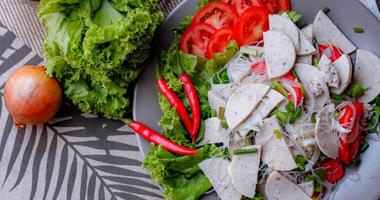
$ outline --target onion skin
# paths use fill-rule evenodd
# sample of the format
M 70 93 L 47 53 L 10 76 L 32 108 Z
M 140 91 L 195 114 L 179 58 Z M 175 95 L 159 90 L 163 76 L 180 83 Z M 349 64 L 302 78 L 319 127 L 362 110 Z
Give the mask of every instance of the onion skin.
M 6 107 L 13 118 L 15 126 L 18 128 L 24 128 L 26 124 L 38 124 L 43 123 L 52 118 L 58 110 L 62 101 L 62 90 L 58 82 L 55 78 L 48 76 L 45 72 L 45 68 L 42 66 L 37 67 L 37 66 L 28 65 L 17 69 L 9 76 L 4 88 L 4 99 Z

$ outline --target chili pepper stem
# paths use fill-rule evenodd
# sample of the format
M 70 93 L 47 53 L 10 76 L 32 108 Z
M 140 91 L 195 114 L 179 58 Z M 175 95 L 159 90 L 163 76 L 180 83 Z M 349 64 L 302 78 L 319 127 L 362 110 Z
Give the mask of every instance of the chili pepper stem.
M 157 65 L 156 68 L 156 73 L 155 71 L 156 75 L 156 80 L 158 80 L 162 78 L 162 76 L 159 65 Z
M 128 119 L 123 119 L 125 118 L 119 120 L 123 121 L 122 122 L 129 126 L 133 121 L 134 120 Z

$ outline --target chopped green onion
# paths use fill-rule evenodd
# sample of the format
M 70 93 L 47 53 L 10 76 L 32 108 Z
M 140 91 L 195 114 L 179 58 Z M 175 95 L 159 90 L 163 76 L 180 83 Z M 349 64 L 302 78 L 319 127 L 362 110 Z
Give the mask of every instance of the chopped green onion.
M 216 117 L 217 115 L 217 114 L 216 110 L 212 109 L 211 112 L 211 117 Z
M 219 111 L 218 118 L 221 120 L 225 119 L 224 118 L 225 108 L 223 107 L 219 107 Z
M 316 123 L 316 113 L 312 113 L 311 119 L 312 123 Z
M 359 97 L 364 94 L 365 90 L 360 84 L 351 84 L 347 90 L 346 89 L 345 94 L 351 97 L 351 98 L 355 98 Z
M 200 126 L 196 141 L 196 143 L 198 143 L 203 139 L 205 131 L 205 123 L 203 119 L 200 124 Z
M 240 52 L 251 55 L 256 56 L 259 54 L 257 49 L 247 46 L 243 46 L 240 48 Z
M 281 93 L 282 95 L 287 96 L 288 96 L 288 93 L 284 87 L 276 80 L 274 81 L 272 81 L 271 88 Z
M 364 33 L 364 29 L 360 27 L 354 27 L 354 32 L 357 33 Z
M 224 119 L 221 124 L 222 128 L 224 129 L 228 129 L 228 125 L 226 121 Z
M 334 112 L 334 117 L 338 119 L 340 116 L 339 112 L 337 111 Z
M 285 11 L 285 12 L 291 20 L 295 23 L 301 19 L 302 15 L 301 13 L 294 11 Z
M 241 149 L 236 149 L 234 152 L 234 154 L 246 154 L 257 153 L 257 149 L 255 148 L 248 149 L 240 148 Z
M 361 160 L 359 155 L 358 155 L 352 160 L 351 160 L 350 164 L 354 166 L 358 166 L 360 164 Z
M 330 8 L 326 7 L 325 7 L 321 10 L 326 14 L 328 14 L 330 12 Z
M 301 89 L 301 90 L 304 96 L 304 99 L 308 99 L 308 95 L 304 86 L 302 84 Z
M 318 65 L 319 61 L 317 57 L 313 56 L 312 59 L 312 64 L 314 67 L 318 67 Z
M 365 141 L 361 144 L 360 149 L 360 153 L 364 153 L 368 148 L 369 147 L 369 143 Z
M 342 101 L 343 100 L 343 96 L 335 93 L 330 93 L 331 98 L 334 100 L 338 101 Z
M 282 138 L 282 134 L 280 130 L 279 129 L 275 129 L 273 133 L 276 137 L 277 139 L 281 139 Z

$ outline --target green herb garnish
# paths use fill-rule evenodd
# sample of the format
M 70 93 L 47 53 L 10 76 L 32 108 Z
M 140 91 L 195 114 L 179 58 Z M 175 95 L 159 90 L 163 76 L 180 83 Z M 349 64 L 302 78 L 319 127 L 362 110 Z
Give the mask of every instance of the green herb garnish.
M 271 88 L 277 91 L 283 95 L 286 96 L 288 96 L 288 93 L 284 87 L 276 80 L 274 80 L 273 82 L 272 80 Z
M 248 149 L 240 148 L 241 149 L 236 149 L 234 152 L 234 154 L 238 155 L 241 154 L 246 154 L 257 153 L 257 149 L 256 148 L 252 148 Z
M 360 84 L 350 84 L 349 88 L 345 91 L 345 94 L 350 97 L 353 98 L 357 98 L 364 94 L 365 90 Z
M 338 101 L 342 101 L 343 100 L 343 96 L 335 93 L 330 93 L 330 97 L 334 100 Z
M 300 169 L 302 171 L 306 170 L 305 169 L 305 165 L 306 167 L 307 161 L 310 159 L 306 156 L 300 155 L 296 155 L 294 158 L 296 164 L 299 170 Z
M 361 145 L 359 151 L 361 152 L 359 153 L 364 153 L 369 147 L 369 143 L 366 141 L 364 141 Z

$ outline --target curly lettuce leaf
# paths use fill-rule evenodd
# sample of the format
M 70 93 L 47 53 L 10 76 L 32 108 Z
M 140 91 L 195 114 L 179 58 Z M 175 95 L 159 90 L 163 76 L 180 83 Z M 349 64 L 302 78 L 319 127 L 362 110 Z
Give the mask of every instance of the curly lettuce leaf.
M 176 200 L 192 200 L 197 199 L 207 191 L 213 187 L 198 166 L 198 164 L 203 160 L 209 158 L 217 152 L 218 148 L 214 145 L 207 145 L 199 149 L 199 153 L 195 155 L 181 156 L 175 155 L 167 151 L 160 146 L 156 146 L 152 145 L 149 153 L 145 158 L 143 165 L 143 167 L 150 171 L 153 179 L 154 180 L 163 187 L 165 199 Z
M 124 116 L 129 105 L 128 90 L 134 82 L 142 70 L 142 63 L 148 58 L 151 40 L 157 27 L 164 18 L 163 13 L 157 10 L 157 0 L 125 0 L 121 1 L 113 0 L 42 0 L 40 4 L 39 16 L 45 26 L 46 32 L 46 38 L 44 42 L 47 72 L 60 80 L 64 87 L 66 96 L 78 107 L 84 112 L 101 114 L 108 118 L 117 119 Z M 127 12 L 118 9 L 117 5 L 130 7 Z

